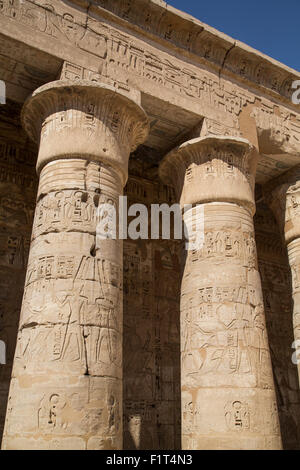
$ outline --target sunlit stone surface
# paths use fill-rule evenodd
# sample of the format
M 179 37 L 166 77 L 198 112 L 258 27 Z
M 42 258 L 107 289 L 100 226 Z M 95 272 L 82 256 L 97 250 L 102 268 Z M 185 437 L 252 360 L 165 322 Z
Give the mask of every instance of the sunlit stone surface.
M 158 0 L 51 1 L 51 6 L 35 2 L 2 0 L 0 8 L 0 338 L 6 345 L 6 364 L 0 364 L 0 436 L 3 449 L 300 449 L 300 402 L 297 358 L 293 342 L 300 339 L 300 227 L 299 216 L 300 108 L 292 102 L 292 83 L 300 77 L 296 72 Z M 151 204 L 191 204 L 200 206 L 200 213 L 193 207 L 183 215 L 186 226 L 200 222 L 204 235 L 202 247 L 186 251 L 184 241 L 176 238 L 107 240 L 97 237 L 98 207 L 109 202 L 118 212 L 120 195 L 128 195 L 128 205 L 139 203 L 150 209 Z

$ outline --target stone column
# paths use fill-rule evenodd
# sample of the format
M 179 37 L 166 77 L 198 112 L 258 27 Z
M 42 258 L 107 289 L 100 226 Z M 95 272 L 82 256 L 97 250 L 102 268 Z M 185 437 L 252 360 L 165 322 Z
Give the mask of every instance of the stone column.
M 127 166 L 130 152 L 145 139 L 148 131 L 148 123 L 144 112 L 138 103 L 108 86 L 86 81 L 56 81 L 39 88 L 25 103 L 22 114 L 23 126 L 31 138 L 40 144 L 37 167 L 40 180 L 19 329 L 3 442 L 3 449 L 122 449 L 122 242 L 117 239 L 102 239 L 96 236 L 96 226 L 104 212 L 99 210 L 102 204 L 114 205 L 117 211 L 120 196 L 127 178 Z
M 160 174 L 163 181 L 174 186 L 182 209 L 186 203 L 198 206 L 185 211 L 184 219 L 187 225 L 197 223 L 195 218 L 204 213 L 204 243 L 197 248 L 186 252 L 186 260 L 181 289 L 181 382 L 182 404 L 182 449 L 281 449 L 281 441 L 276 401 L 265 321 L 260 275 L 258 271 L 253 221 L 255 206 L 253 194 L 257 152 L 245 139 L 213 136 L 190 140 L 169 153 L 161 163 Z
M 293 316 L 294 339 L 300 342 L 300 167 L 298 166 L 286 172 L 283 176 L 277 178 L 266 185 L 264 189 L 264 196 L 266 201 L 272 210 L 276 218 L 285 243 L 287 247 L 288 256 L 292 277 Z M 298 362 L 298 375 L 300 378 L 300 365 Z M 293 352 L 291 344 L 291 357 Z

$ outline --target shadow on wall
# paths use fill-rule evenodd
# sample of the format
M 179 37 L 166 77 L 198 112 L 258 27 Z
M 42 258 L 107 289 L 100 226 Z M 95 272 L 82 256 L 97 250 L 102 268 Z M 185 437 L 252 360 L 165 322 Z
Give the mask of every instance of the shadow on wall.
M 126 241 L 124 247 L 124 344 L 123 348 L 124 366 L 124 449 L 179 449 L 181 429 L 180 376 L 180 337 L 179 304 L 181 270 L 178 260 L 180 251 L 173 241 Z M 276 391 L 281 431 L 284 449 L 300 449 L 300 394 L 297 368 L 292 362 L 294 333 L 293 335 L 291 282 L 288 262 L 284 244 L 281 239 L 277 225 L 271 212 L 265 205 L 259 205 L 255 221 L 259 267 L 262 280 L 268 334 Z
M 1 175 L 0 190 L 0 339 L 6 343 L 6 365 L 0 365 L 0 440 L 1 442 L 4 422 L 13 360 L 23 293 L 28 253 L 30 242 L 37 187 L 37 178 L 35 168 L 37 150 L 34 144 L 30 143 L 25 133 L 21 128 L 20 119 L 21 105 L 7 99 L 5 106 L 0 106 L 0 171 Z M 2 90 L 0 85 L 0 102 Z
M 259 271 L 261 275 L 264 298 L 267 328 L 275 384 L 283 448 L 287 450 L 300 449 L 300 393 L 297 367 L 292 361 L 294 335 L 293 330 L 293 311 L 291 277 L 285 245 L 281 237 L 279 228 L 271 211 L 263 202 L 257 206 L 257 212 L 255 218 L 255 227 L 257 243 Z
M 124 377 L 124 450 L 141 449 L 180 449 L 181 431 L 180 374 L 179 301 L 180 285 L 180 270 L 177 253 L 178 243 L 166 240 L 160 241 L 143 240 L 135 241 L 127 240 L 124 244 L 124 339 L 123 343 Z

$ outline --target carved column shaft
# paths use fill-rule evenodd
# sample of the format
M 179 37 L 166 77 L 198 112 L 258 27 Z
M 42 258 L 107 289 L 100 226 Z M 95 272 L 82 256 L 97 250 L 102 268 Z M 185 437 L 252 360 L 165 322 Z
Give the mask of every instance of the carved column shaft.
M 173 183 L 176 188 L 181 205 L 192 204 L 202 207 L 204 215 L 204 244 L 196 249 L 187 251 L 181 294 L 181 380 L 182 402 L 182 445 L 184 449 L 262 449 L 281 448 L 281 443 L 271 364 L 266 330 L 261 283 L 258 271 L 253 222 L 255 207 L 253 195 L 254 179 L 257 155 L 254 149 L 243 139 L 211 137 L 189 141 L 167 155 L 160 168 L 160 174 L 165 182 Z M 198 210 L 194 208 L 187 212 L 187 219 L 191 217 L 190 212 L 194 210 L 196 218 Z
M 273 212 L 276 218 L 287 247 L 288 258 L 292 276 L 293 315 L 293 319 L 294 339 L 300 342 L 300 168 L 296 167 L 277 179 L 269 183 L 264 189 L 265 198 Z M 298 376 L 300 377 L 300 364 L 298 364 Z
M 30 136 L 38 140 L 41 129 L 40 147 L 37 167 L 40 174 L 38 195 L 12 379 L 3 445 L 4 449 L 122 449 L 122 243 L 116 239 L 102 239 L 97 236 L 97 225 L 99 221 L 99 207 L 103 204 L 110 204 L 118 210 L 118 200 L 127 178 L 128 153 L 146 137 L 148 124 L 143 110 L 135 103 L 107 87 L 81 81 L 75 85 L 63 82 L 55 82 L 38 89 L 25 105 L 23 112 L 23 124 Z

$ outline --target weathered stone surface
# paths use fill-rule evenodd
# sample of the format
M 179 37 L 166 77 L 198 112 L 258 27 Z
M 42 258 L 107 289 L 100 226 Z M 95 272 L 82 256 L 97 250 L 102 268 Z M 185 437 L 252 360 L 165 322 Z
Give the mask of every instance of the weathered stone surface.
M 181 449 L 180 410 L 180 349 L 179 302 L 181 274 L 180 260 L 181 252 L 181 240 L 125 240 L 124 245 L 124 344 L 123 348 L 124 366 L 123 370 L 124 416 L 124 449 Z M 131 173 L 124 193 L 128 196 L 128 204 L 143 203 L 149 208 L 149 219 L 150 219 L 150 203 L 175 203 L 173 190 L 165 187 L 157 180 L 146 178 L 145 170 L 140 168 L 136 161 L 132 158 L 130 168 Z
M 297 367 L 291 360 L 294 349 L 290 349 L 294 339 L 292 319 L 292 294 L 291 279 L 286 249 L 282 241 L 280 230 L 272 213 L 264 201 L 257 202 L 257 209 L 254 220 L 255 224 L 255 233 L 258 255 L 258 264 L 262 282 L 267 328 L 276 392 L 281 432 L 284 449 L 299 449 L 300 443 L 299 427 L 300 419 L 300 394 Z
M 184 449 L 204 449 L 208 447 L 215 449 L 274 449 L 282 447 L 266 327 L 261 282 L 258 270 L 253 220 L 255 205 L 253 196 L 255 171 L 258 155 L 254 147 L 244 140 L 223 137 L 208 137 L 188 141 L 168 154 L 161 164 L 160 174 L 165 182 L 173 182 L 182 208 L 186 204 L 197 204 L 203 206 L 204 242 L 202 246 L 187 252 L 181 290 L 181 384 L 182 416 L 182 444 Z M 194 224 L 199 216 L 195 208 L 190 208 L 184 215 L 186 224 Z
M 147 134 L 148 124 L 144 112 L 138 105 L 106 86 L 102 87 L 88 82 L 79 83 L 74 86 L 66 82 L 55 82 L 37 90 L 25 105 L 22 116 L 25 129 L 33 139 L 40 142 L 37 168 L 40 178 L 33 229 L 9 400 L 3 444 L 4 449 L 21 448 L 56 448 L 58 439 L 60 448 L 117 449 L 122 447 L 122 247 L 120 240 L 107 239 L 101 240 L 97 235 L 98 205 L 109 202 L 117 208 L 126 179 L 129 153 Z
M 299 185 L 300 175 L 298 166 L 279 177 L 271 181 L 265 188 L 265 198 L 277 219 L 283 239 L 286 244 L 289 263 L 291 271 L 292 279 L 293 315 L 294 340 L 300 342 L 300 284 L 299 280 L 300 256 L 300 231 L 299 200 L 300 194 Z M 298 364 L 298 376 L 300 371 L 299 362 Z
M 3 448 L 62 449 L 92 449 L 115 448 L 136 449 L 219 448 L 280 448 L 280 434 L 284 449 L 300 448 L 300 403 L 297 365 L 292 363 L 292 340 L 300 339 L 299 286 L 300 246 L 298 209 L 300 118 L 299 106 L 292 103 L 292 81 L 300 79 L 299 73 L 158 0 L 79 0 L 42 2 L 1 0 L 0 5 L 0 80 L 5 82 L 7 103 L 0 106 L 0 340 L 7 342 L 7 365 L 0 365 L 0 435 L 3 425 L 14 351 L 17 342 Z M 199 204 L 206 224 L 203 248 L 186 252 L 181 240 L 100 240 L 96 235 L 98 205 L 109 203 L 118 208 L 118 200 L 129 175 L 125 192 L 129 204 L 172 204 L 177 201 Z M 19 111 L 25 101 L 22 126 L 39 147 L 39 154 L 22 129 Z M 186 226 L 194 223 L 197 212 L 191 210 L 185 214 Z M 176 147 L 159 170 L 167 186 L 159 178 L 158 167 L 163 157 Z M 253 224 L 255 184 L 258 210 Z M 40 179 L 36 203 L 36 190 L 35 163 Z M 32 236 L 27 274 L 25 278 L 31 228 Z M 275 211 L 277 222 L 272 217 L 266 203 Z

